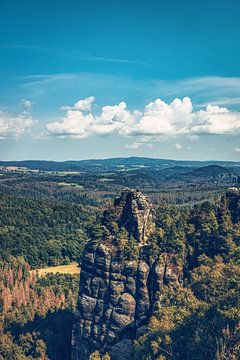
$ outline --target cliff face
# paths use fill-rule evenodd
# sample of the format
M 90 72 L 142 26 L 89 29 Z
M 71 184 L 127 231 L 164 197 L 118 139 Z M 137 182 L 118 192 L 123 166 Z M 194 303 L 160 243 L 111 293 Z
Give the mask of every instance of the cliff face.
M 115 214 L 115 217 L 120 227 L 124 227 L 127 231 L 129 235 L 134 237 L 138 242 L 143 244 L 147 242 L 149 235 L 153 232 L 154 228 L 154 211 L 153 207 L 148 200 L 140 191 L 136 190 L 131 190 L 127 188 L 122 191 L 121 196 L 115 199 L 114 208 L 110 210 L 112 214 Z
M 98 349 L 103 353 L 109 351 L 113 360 L 130 359 L 132 340 L 144 330 L 144 325 L 149 318 L 154 308 L 158 306 L 159 295 L 162 285 L 167 281 L 178 281 L 178 270 L 169 257 L 163 255 L 151 266 L 141 259 L 140 255 L 132 260 L 126 260 L 116 244 L 115 237 L 111 232 L 112 222 L 117 223 L 120 229 L 125 228 L 130 241 L 134 238 L 140 251 L 151 241 L 151 235 L 154 229 L 154 209 L 145 196 L 138 191 L 125 188 L 119 198 L 115 200 L 113 208 L 105 212 L 103 218 L 103 225 L 109 230 L 99 242 L 89 241 L 86 245 L 83 255 L 81 268 L 80 287 L 76 314 L 73 328 L 72 347 L 72 360 L 86 360 L 91 352 Z
M 226 200 L 227 206 L 231 214 L 233 222 L 236 223 L 240 220 L 240 188 L 232 187 L 230 188 L 229 188 L 226 194 Z

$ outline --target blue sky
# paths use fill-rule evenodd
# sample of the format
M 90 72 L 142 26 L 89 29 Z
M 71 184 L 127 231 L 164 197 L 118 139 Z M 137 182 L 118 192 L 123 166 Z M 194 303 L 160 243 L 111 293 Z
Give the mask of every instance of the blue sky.
M 20 159 L 52 159 L 57 160 L 127 156 L 147 156 L 180 159 L 207 159 L 240 160 L 240 154 L 240 4 L 238 0 L 166 1 L 157 0 L 141 1 L 89 1 L 2 0 L 0 18 L 0 154 L 1 160 Z

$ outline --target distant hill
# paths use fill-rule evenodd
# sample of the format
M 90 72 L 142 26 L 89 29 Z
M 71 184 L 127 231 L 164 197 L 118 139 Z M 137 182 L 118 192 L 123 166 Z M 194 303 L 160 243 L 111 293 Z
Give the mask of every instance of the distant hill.
M 218 165 L 209 165 L 201 167 L 192 169 L 191 171 L 183 172 L 175 174 L 176 178 L 177 179 L 182 180 L 186 180 L 189 182 L 195 182 L 199 183 L 204 182 L 220 182 L 225 185 L 229 184 L 229 185 L 238 183 L 238 176 L 237 172 L 234 171 L 232 167 L 230 168 Z
M 203 176 L 201 177 L 210 176 L 216 176 L 229 174 L 230 176 L 233 172 L 231 170 L 225 167 L 218 165 L 210 165 L 202 167 L 192 170 L 192 173 L 197 175 L 198 176 Z
M 15 161 L 0 161 L 0 166 L 7 167 L 25 167 L 32 170 L 49 171 L 91 171 L 98 172 L 99 170 L 102 172 L 106 171 L 118 170 L 126 168 L 126 169 L 149 168 L 159 170 L 173 168 L 175 167 L 176 173 L 181 167 L 194 168 L 200 168 L 212 166 L 236 167 L 240 167 L 240 162 L 226 161 L 195 161 L 163 159 L 140 157 L 133 157 L 123 158 L 100 159 L 96 159 L 73 161 L 67 161 L 61 162 L 53 161 L 37 160 Z M 213 168 L 214 172 L 218 168 Z

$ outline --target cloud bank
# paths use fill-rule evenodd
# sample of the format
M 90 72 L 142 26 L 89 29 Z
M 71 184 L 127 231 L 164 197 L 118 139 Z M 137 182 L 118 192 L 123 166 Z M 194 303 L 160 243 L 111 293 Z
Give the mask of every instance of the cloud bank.
M 132 147 L 138 148 L 138 143 L 145 142 L 153 142 L 166 139 L 172 136 L 178 136 L 185 135 L 194 140 L 200 136 L 209 134 L 214 135 L 236 135 L 240 134 L 240 112 L 230 110 L 225 107 L 221 107 L 216 105 L 208 105 L 203 109 L 196 111 L 193 107 L 192 100 L 188 97 L 184 97 L 183 99 L 175 98 L 171 103 L 167 103 L 159 98 L 146 105 L 143 111 L 137 109 L 133 111 L 129 110 L 125 102 L 121 102 L 116 105 L 108 105 L 102 107 L 99 114 L 95 114 L 90 110 L 95 100 L 93 96 L 79 101 L 71 107 L 62 107 L 62 110 L 66 112 L 62 118 L 54 122 L 47 124 L 46 129 L 49 135 L 61 138 L 83 139 L 95 135 L 107 136 L 113 134 L 129 137 L 136 137 L 143 139 L 134 143 Z
M 115 105 L 107 105 L 100 108 L 95 103 L 95 98 L 91 96 L 84 99 L 81 99 L 71 106 L 62 106 L 61 109 L 63 116 L 53 122 L 47 123 L 45 134 L 51 137 L 77 139 L 81 139 L 88 138 L 92 136 L 104 136 L 117 135 L 133 139 L 133 143 L 126 146 L 127 148 L 136 149 L 145 144 L 148 146 L 152 143 L 166 140 L 172 137 L 176 138 L 181 136 L 185 136 L 192 141 L 198 140 L 203 135 L 240 135 L 240 112 L 216 105 L 208 105 L 204 108 L 196 111 L 193 106 L 192 101 L 188 96 L 181 99 L 175 98 L 172 102 L 168 103 L 159 98 L 148 103 L 143 110 L 139 109 L 131 110 L 127 108 L 127 104 L 123 101 Z M 34 122 L 30 112 L 33 104 L 28 100 L 22 100 L 20 104 L 22 108 L 22 113 L 12 116 L 0 110 L 0 139 L 13 138 L 18 138 L 25 133 L 32 127 Z M 179 143 L 176 141 L 176 149 L 180 149 Z

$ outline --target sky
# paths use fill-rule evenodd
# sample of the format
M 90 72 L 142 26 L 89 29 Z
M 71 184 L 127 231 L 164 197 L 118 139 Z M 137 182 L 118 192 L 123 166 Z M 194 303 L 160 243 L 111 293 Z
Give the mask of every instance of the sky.
M 197 160 L 240 160 L 240 0 L 140 0 L 122 1 L 96 0 L 89 1 L 75 0 L 1 0 L 0 23 L 0 160 L 44 159 L 61 161 L 66 160 L 135 156 Z

